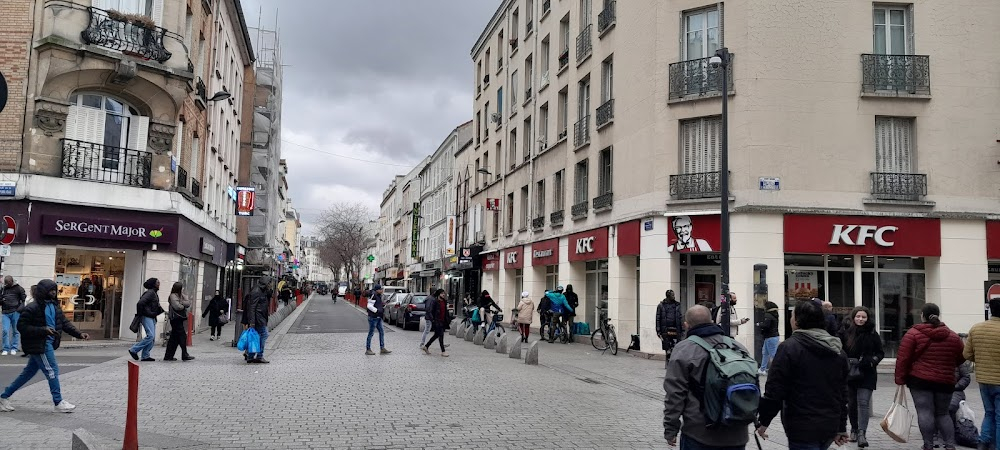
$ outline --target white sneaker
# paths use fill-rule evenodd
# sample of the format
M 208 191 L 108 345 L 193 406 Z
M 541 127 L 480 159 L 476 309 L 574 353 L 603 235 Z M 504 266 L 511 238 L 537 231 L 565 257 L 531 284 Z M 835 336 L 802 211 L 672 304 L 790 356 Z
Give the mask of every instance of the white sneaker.
M 0 412 L 11 412 L 15 410 L 11 403 L 9 399 L 6 399 L 0 398 Z
M 12 350 L 10 353 L 10 355 L 15 356 L 17 355 L 17 350 Z
M 55 406 L 55 412 L 72 413 L 76 406 L 64 400 L 59 403 L 59 404 Z
M 6 356 L 10 353 L 7 351 L 3 351 L 0 355 L 5 356 Z

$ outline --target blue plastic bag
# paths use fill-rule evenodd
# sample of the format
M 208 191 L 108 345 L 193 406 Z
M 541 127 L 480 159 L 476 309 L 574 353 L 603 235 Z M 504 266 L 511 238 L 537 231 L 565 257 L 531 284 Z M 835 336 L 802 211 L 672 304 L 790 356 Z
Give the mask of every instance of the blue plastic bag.
M 237 344 L 237 349 L 249 353 L 260 353 L 260 336 L 254 328 L 249 328 L 243 332 Z

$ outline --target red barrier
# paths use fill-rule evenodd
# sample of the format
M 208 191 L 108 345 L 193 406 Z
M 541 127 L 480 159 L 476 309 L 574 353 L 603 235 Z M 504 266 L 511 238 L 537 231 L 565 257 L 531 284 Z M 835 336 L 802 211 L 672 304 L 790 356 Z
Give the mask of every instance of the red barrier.
M 138 394 L 139 380 L 139 365 L 132 361 L 128 361 L 128 394 L 125 433 L 123 443 L 123 450 L 138 450 L 137 421 Z
M 194 323 L 194 317 L 193 313 L 188 312 L 187 329 L 187 335 L 186 344 L 188 347 L 192 346 L 192 341 L 194 329 L 193 321 Z
M 296 305 L 299 306 L 303 303 L 304 299 L 304 295 L 300 293 L 296 295 Z

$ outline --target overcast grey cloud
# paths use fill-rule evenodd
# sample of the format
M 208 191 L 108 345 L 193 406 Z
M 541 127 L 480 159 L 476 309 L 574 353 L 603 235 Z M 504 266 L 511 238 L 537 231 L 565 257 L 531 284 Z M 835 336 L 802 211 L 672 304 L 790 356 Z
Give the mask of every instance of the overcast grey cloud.
M 377 210 L 384 189 L 395 175 L 406 173 L 410 167 L 435 150 L 452 129 L 472 118 L 473 68 L 469 52 L 499 4 L 497 0 L 246 0 L 242 1 L 248 25 L 279 30 L 285 68 L 282 113 L 282 157 L 288 160 L 290 195 L 303 217 L 304 232 L 313 233 L 319 214 L 336 201 L 363 201 Z M 330 155 L 345 155 L 378 163 L 364 162 Z

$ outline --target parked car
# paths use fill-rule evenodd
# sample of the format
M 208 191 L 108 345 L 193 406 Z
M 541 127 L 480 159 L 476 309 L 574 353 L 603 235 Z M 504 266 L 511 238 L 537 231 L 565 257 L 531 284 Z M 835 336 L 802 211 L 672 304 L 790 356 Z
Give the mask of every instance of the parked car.
M 383 316 L 384 322 L 391 324 L 395 324 L 396 311 L 399 307 L 399 303 L 405 295 L 405 293 L 399 292 L 388 296 L 384 296 L 384 310 Z
M 342 297 L 346 297 L 347 292 L 348 288 L 347 284 L 342 282 L 338 287 L 336 293 L 336 295 Z
M 394 310 L 394 317 L 395 323 L 405 330 L 411 327 L 419 330 L 419 322 L 423 319 L 425 312 L 424 301 L 428 298 L 429 294 L 425 293 L 406 293 L 402 294 L 402 298 L 399 302 L 399 307 Z

